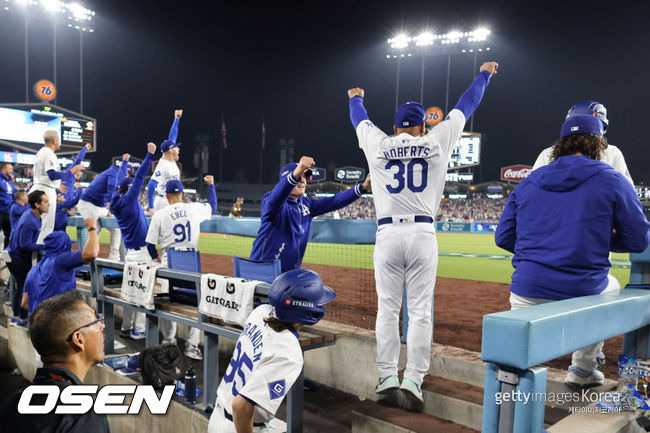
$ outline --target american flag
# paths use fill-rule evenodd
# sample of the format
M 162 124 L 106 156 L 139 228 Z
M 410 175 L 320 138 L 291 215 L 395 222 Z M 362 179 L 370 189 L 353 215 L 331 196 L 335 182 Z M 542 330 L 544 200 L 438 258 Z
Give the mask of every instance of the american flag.
M 223 112 L 221 115 L 221 131 L 223 146 L 224 149 L 227 149 L 227 145 L 226 136 L 227 131 L 224 119 Z

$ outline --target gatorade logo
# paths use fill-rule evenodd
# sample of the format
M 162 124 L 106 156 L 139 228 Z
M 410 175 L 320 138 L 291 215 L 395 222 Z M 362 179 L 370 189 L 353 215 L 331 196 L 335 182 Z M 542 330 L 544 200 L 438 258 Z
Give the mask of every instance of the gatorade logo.
M 214 279 L 208 279 L 207 281 L 207 285 L 209 289 L 214 290 L 215 290 L 216 286 L 216 280 Z
M 228 283 L 226 286 L 226 292 L 229 294 L 234 294 L 235 292 L 235 284 L 232 283 Z

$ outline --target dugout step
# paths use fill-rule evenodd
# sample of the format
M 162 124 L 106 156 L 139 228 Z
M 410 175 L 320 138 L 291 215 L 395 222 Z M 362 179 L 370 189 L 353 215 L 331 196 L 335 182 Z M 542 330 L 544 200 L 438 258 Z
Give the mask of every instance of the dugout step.
M 424 413 L 420 413 L 408 411 L 402 408 L 386 406 L 372 401 L 366 400 L 360 407 L 354 408 L 351 414 L 352 433 L 477 433 L 480 431 L 465 426 Z
M 483 388 L 465 383 L 426 374 L 422 386 L 424 401 L 423 412 L 429 415 L 453 422 L 473 429 L 480 430 L 482 421 Z M 545 413 L 545 425 L 552 425 L 570 415 L 568 408 L 546 406 Z

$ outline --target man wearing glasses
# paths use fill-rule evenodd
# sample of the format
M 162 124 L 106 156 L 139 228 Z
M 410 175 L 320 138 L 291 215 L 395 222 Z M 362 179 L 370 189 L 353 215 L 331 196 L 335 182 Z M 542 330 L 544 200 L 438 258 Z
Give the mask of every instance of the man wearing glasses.
M 43 363 L 43 367 L 37 370 L 32 385 L 55 385 L 62 389 L 70 385 L 82 385 L 87 372 L 94 364 L 102 362 L 104 358 L 104 325 L 103 318 L 84 302 L 78 291 L 68 291 L 44 301 L 35 309 L 30 318 L 30 338 Z M 110 431 L 106 415 L 96 414 L 92 409 L 84 414 L 57 414 L 53 411 L 44 415 L 20 415 L 17 409 L 22 390 L 13 394 L 0 405 L 0 418 L 7 427 L 7 431 L 36 432 L 42 433 L 52 431 L 107 433 Z M 45 395 L 34 395 L 33 400 L 40 398 L 45 399 Z
M 22 301 L 22 308 L 28 309 L 30 315 L 34 312 L 38 305 L 45 300 L 63 292 L 76 289 L 75 269 L 94 260 L 99 255 L 99 245 L 97 231 L 97 220 L 93 218 L 85 218 L 84 223 L 88 233 L 88 239 L 82 251 L 71 251 L 71 241 L 66 232 L 54 231 L 44 239 L 44 249 L 42 260 L 30 270 L 25 281 L 24 291 Z

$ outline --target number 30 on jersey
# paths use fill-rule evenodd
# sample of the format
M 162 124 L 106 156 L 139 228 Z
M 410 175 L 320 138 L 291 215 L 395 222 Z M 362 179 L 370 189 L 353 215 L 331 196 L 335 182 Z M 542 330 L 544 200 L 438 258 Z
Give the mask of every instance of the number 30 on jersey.
M 418 158 L 417 159 L 413 159 L 406 164 L 400 160 L 390 160 L 385 166 L 385 170 L 392 170 L 396 168 L 398 170 L 393 173 L 393 177 L 397 184 L 391 184 L 385 186 L 390 194 L 395 194 L 399 193 L 407 186 L 409 190 L 415 193 L 422 192 L 427 186 L 428 164 L 424 159 Z M 416 170 L 420 170 L 421 173 L 419 186 L 415 184 L 415 176 Z

